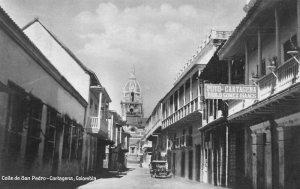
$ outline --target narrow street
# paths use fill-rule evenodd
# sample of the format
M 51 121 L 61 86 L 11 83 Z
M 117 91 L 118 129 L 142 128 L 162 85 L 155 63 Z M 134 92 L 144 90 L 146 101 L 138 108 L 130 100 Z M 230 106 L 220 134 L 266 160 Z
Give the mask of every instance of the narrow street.
M 136 164 L 128 164 L 129 171 L 125 172 L 120 175 L 116 174 L 109 178 L 102 178 L 81 186 L 77 189 L 95 189 L 99 188 L 112 189 L 153 189 L 151 188 L 160 189 L 182 189 L 186 188 L 193 189 L 205 189 L 222 188 L 220 187 L 215 187 L 211 185 L 201 183 L 187 180 L 182 178 L 175 177 L 169 178 L 151 178 L 148 168 L 141 168 Z

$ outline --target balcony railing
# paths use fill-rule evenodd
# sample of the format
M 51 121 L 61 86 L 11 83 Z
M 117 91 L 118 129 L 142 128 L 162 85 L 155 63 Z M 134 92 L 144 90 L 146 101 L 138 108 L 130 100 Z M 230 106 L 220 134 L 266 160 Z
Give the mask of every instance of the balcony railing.
M 287 88 L 298 81 L 299 77 L 299 64 L 294 60 L 296 59 L 291 58 L 282 65 L 277 68 L 274 72 L 267 75 L 258 81 L 259 91 L 259 100 L 262 100 L 272 95 L 273 94 L 283 90 Z
M 258 99 L 260 101 L 265 99 L 271 96 L 272 95 L 284 90 L 285 89 L 298 82 L 299 82 L 300 76 L 299 69 L 299 65 L 294 58 L 292 58 L 288 60 L 283 64 L 277 68 L 277 69 L 258 80 L 257 84 L 259 88 Z M 230 103 L 231 104 L 229 108 L 230 109 L 229 114 L 230 115 L 231 115 L 239 111 L 248 107 L 257 101 L 253 100 L 245 100 L 243 101 L 239 101 L 238 103 L 234 102 Z
M 98 118 L 100 117 L 96 117 L 90 116 L 88 122 L 88 130 L 90 130 L 90 132 L 95 133 L 99 133 L 106 136 L 107 138 L 108 136 L 108 125 L 105 114 L 104 113 L 106 112 L 102 111 L 101 112 L 101 119 Z M 98 123 L 99 122 L 100 119 L 100 127 Z
M 165 128 L 170 125 L 176 122 L 190 114 L 201 109 L 200 108 L 198 105 L 198 101 L 200 98 L 201 97 L 196 97 L 191 101 L 177 110 L 162 121 L 162 125 L 164 129 Z

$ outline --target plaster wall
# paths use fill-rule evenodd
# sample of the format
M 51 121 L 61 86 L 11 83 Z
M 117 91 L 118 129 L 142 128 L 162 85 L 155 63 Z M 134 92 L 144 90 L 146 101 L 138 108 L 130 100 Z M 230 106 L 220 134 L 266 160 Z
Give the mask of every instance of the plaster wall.
M 0 28 L 0 43 L 5 45 L 0 45 L 0 81 L 5 85 L 7 85 L 8 81 L 12 81 L 27 91 L 43 101 L 43 103 L 50 105 L 54 108 L 59 112 L 63 114 L 68 114 L 71 119 L 77 120 L 80 124 L 84 124 L 85 111 L 85 107 L 79 103 L 77 99 L 68 92 L 55 80 L 40 66 L 13 40 Z
M 81 95 L 88 103 L 89 91 L 90 77 L 78 64 L 53 38 L 43 27 L 39 22 L 36 22 L 24 30 L 24 32 L 40 50 L 47 58 L 53 65 L 71 84 Z

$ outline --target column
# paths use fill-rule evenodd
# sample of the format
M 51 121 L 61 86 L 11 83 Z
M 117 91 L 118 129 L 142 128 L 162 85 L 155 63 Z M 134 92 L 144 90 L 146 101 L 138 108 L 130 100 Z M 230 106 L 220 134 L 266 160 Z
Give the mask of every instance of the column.
M 187 114 L 186 108 L 188 108 L 184 105 L 186 105 L 186 93 L 185 95 L 186 91 L 185 87 L 186 89 L 185 83 L 187 82 L 184 82 L 183 87 L 183 107 L 184 107 L 182 111 L 183 111 L 183 116 L 186 116 Z
M 229 185 L 228 186 L 229 181 L 228 183 L 229 179 L 229 126 L 227 123 L 226 128 L 226 133 L 225 140 L 226 150 L 225 155 L 226 153 L 225 162 L 225 186 L 228 187 Z
M 256 133 L 253 133 L 251 134 L 252 138 L 252 157 L 253 155 L 252 160 L 252 181 L 253 189 L 257 189 L 257 144 L 256 146 L 257 142 L 257 137 Z
M 275 8 L 275 14 L 274 12 L 275 16 L 274 14 L 275 18 L 275 28 L 276 44 L 276 53 L 278 64 L 280 64 L 281 60 L 281 51 L 280 47 L 281 49 L 280 38 L 280 34 L 279 27 L 280 29 L 279 15 L 278 10 L 279 9 Z
M 264 188 L 264 182 L 265 176 L 264 172 L 265 168 L 264 161 L 264 153 L 265 155 L 264 148 L 264 141 L 263 137 L 264 133 L 260 132 L 260 133 L 253 132 L 251 136 L 252 136 L 252 151 L 253 155 L 252 164 L 252 181 L 253 189 L 257 189 Z
M 168 97 L 166 104 L 167 107 L 165 107 L 169 109 L 168 110 L 166 117 L 170 117 L 169 116 L 171 113 L 170 114 L 171 110 L 170 100 Z M 170 98 L 171 98 L 171 97 L 170 96 Z M 173 108 L 173 107 L 172 106 L 172 108 Z
M 297 45 L 300 46 L 300 0 L 297 0 Z
M 272 167 L 272 160 L 273 162 L 272 153 L 271 136 L 271 131 L 268 129 L 264 131 L 265 135 L 266 135 L 266 139 L 264 151 L 265 155 L 264 153 L 265 165 L 265 177 L 266 189 L 272 189 L 272 172 L 273 174 Z
M 215 168 L 214 170 L 215 162 L 215 155 L 214 142 L 214 138 L 213 133 L 210 133 L 210 140 L 211 146 L 209 147 L 211 151 L 211 168 L 210 166 L 211 172 L 210 170 L 211 176 L 211 184 L 213 184 L 214 186 L 215 182 L 214 184 L 215 178 Z
M 297 0 L 297 45 L 299 48 L 300 44 L 300 0 Z M 300 81 L 300 69 L 298 72 L 298 78 L 297 82 Z M 299 58 L 298 59 L 299 61 Z
M 172 94 L 173 101 L 173 105 L 172 110 L 174 114 L 175 111 L 175 93 Z
M 197 87 L 197 97 L 198 99 L 197 104 L 198 102 L 197 106 L 198 108 L 196 109 L 200 109 L 200 102 L 201 98 L 200 97 L 201 94 L 200 91 L 201 93 L 200 88 L 200 76 L 201 72 L 199 68 L 198 72 Z
M 122 128 L 120 126 L 120 144 L 122 144 Z
M 244 73 L 245 75 L 244 80 L 245 80 L 244 82 L 246 85 L 249 84 L 249 64 L 248 45 L 246 39 L 244 43 L 245 49 L 245 73 Z
M 115 129 L 116 133 L 115 138 L 116 146 L 118 143 L 118 128 L 116 127 Z
M 177 120 L 181 119 L 180 118 L 180 111 L 178 111 L 180 108 L 180 102 L 179 98 L 180 94 L 179 96 L 180 92 L 179 93 L 180 89 L 180 86 L 177 91 L 177 114 L 176 112 L 177 116 Z
M 261 29 L 259 26 L 258 33 L 258 40 L 257 38 L 258 42 L 258 59 L 257 76 L 259 77 L 263 74 L 261 74 L 262 58 L 262 54 L 261 39 Z
M 101 114 L 102 100 L 102 89 L 99 93 L 99 97 L 98 110 L 98 129 L 100 129 L 100 128 L 101 124 L 100 126 L 101 120 Z
M 191 113 L 192 112 L 192 108 L 191 104 L 192 100 L 192 78 L 190 78 L 190 99 L 189 112 Z
M 231 79 L 232 73 L 231 74 L 232 71 L 232 60 L 228 60 L 228 84 L 231 84 L 232 82 L 232 77 Z
M 185 106 L 186 105 L 186 101 L 185 90 L 185 83 L 184 81 L 183 88 L 183 105 Z
M 204 93 L 204 88 L 205 82 L 206 81 L 202 80 L 201 86 L 202 90 L 201 88 L 202 94 L 201 92 L 201 96 L 200 100 L 201 98 L 201 102 L 200 106 L 201 104 L 202 119 L 201 126 L 204 126 L 206 123 L 206 116 L 207 112 L 205 100 Z

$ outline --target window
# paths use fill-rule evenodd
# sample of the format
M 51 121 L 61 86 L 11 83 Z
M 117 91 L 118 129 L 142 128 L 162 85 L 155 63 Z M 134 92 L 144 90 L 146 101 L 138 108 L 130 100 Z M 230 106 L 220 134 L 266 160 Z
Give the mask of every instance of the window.
M 64 123 L 64 129 L 63 148 L 62 159 L 68 159 L 73 160 L 78 159 L 76 160 L 81 160 L 82 156 L 83 138 L 82 126 L 78 124 L 73 120 L 74 121 L 70 120 L 67 116 L 65 116 Z
M 76 159 L 77 153 L 78 136 L 78 127 L 76 127 L 76 124 L 75 126 L 73 122 L 72 129 L 71 145 L 71 160 L 72 160 Z
M 30 167 L 31 165 L 34 161 L 38 154 L 39 146 L 39 145 L 41 141 L 40 135 L 41 129 L 42 109 L 43 105 L 41 101 L 39 99 L 32 97 L 30 97 L 30 106 L 29 104 L 30 110 L 30 115 L 28 129 L 27 137 L 26 154 L 25 152 L 26 160 L 26 166 Z
M 64 118 L 64 124 L 63 122 L 64 129 L 63 142 L 63 146 L 62 159 L 69 159 L 70 151 L 70 147 L 71 131 L 71 121 L 66 115 Z
M 82 159 L 82 155 L 83 141 L 83 133 L 81 128 L 78 128 L 78 142 L 77 155 L 77 159 L 80 160 Z
M 47 110 L 47 121 L 45 139 L 44 158 L 44 162 L 47 163 L 52 163 L 54 156 L 56 135 L 57 119 L 57 112 L 53 109 L 50 107 L 48 107 Z
M 98 110 L 98 106 L 99 105 L 95 104 L 95 112 L 99 111 Z
M 130 147 L 130 153 L 132 153 L 133 154 L 135 150 L 135 147 Z
M 26 98 L 26 94 L 24 90 L 24 89 L 9 81 L 8 84 L 9 88 L 13 91 L 10 96 L 10 102 L 11 104 L 9 109 L 9 113 L 11 117 L 10 128 L 9 126 L 8 145 L 7 150 L 11 161 L 16 161 L 19 155 L 21 147 L 21 140 L 23 129 L 23 127 L 26 122 L 29 111 L 28 109 L 29 99 Z
M 93 100 L 94 99 L 90 98 L 90 108 L 94 107 L 93 106 Z
M 245 80 L 244 76 L 245 74 L 245 70 L 244 72 L 245 68 L 244 66 L 245 64 L 244 59 L 239 59 L 241 60 L 234 60 L 232 67 L 232 84 L 244 84 Z
M 131 100 L 133 103 L 134 99 L 134 92 L 131 92 Z

